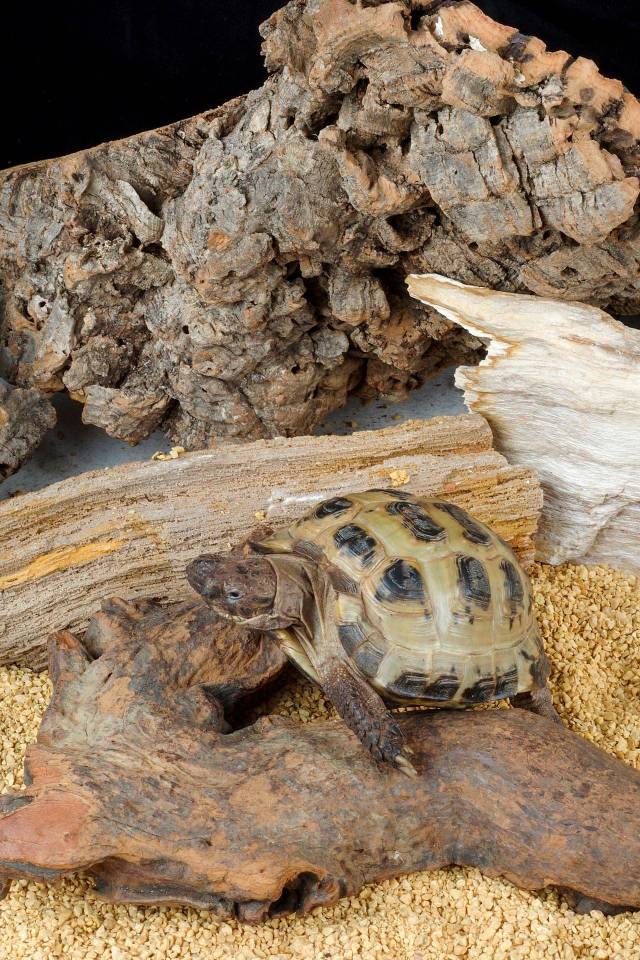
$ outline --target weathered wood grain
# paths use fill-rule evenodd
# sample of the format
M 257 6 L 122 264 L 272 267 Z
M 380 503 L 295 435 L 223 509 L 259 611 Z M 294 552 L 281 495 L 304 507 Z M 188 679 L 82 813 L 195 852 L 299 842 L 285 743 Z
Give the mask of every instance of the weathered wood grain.
M 479 360 L 479 340 L 408 297 L 402 283 L 406 273 L 435 271 L 494 288 L 588 301 L 624 314 L 640 310 L 640 271 L 636 220 L 640 166 L 640 105 L 618 80 L 606 78 L 578 50 L 550 52 L 539 39 L 497 23 L 469 2 L 315 0 L 289 3 L 262 26 L 268 78 L 262 88 L 194 118 L 66 157 L 18 167 L 0 174 L 0 273 L 4 287 L 0 313 L 0 377 L 48 395 L 64 389 L 84 405 L 83 418 L 119 438 L 136 441 L 159 427 L 186 449 L 203 449 L 219 436 L 249 439 L 307 433 L 352 392 L 401 396 L 444 363 Z
M 32 666 L 44 664 L 44 642 L 50 630 L 83 623 L 106 596 L 180 598 L 190 593 L 184 575 L 185 564 L 200 553 L 230 546 L 251 531 L 263 519 L 280 526 L 305 513 L 313 502 L 340 491 L 403 484 L 417 494 L 433 494 L 453 500 L 493 526 L 509 541 L 525 563 L 531 559 L 541 492 L 532 470 L 512 467 L 492 447 L 491 432 L 482 417 L 467 415 L 409 422 L 391 429 L 357 433 L 348 437 L 310 437 L 225 445 L 165 462 L 138 463 L 76 477 L 0 504 L 0 662 L 21 662 Z
M 51 664 L 55 694 L 26 760 L 27 790 L 0 797 L 0 877 L 54 878 L 83 869 L 96 878 L 98 893 L 111 900 L 150 903 L 186 903 L 249 922 L 329 904 L 371 882 L 417 870 L 465 863 L 533 890 L 553 885 L 569 891 L 577 909 L 640 907 L 640 775 L 560 725 L 521 710 L 442 711 L 398 716 L 419 774 L 414 780 L 389 767 L 379 768 L 341 721 L 301 723 L 270 715 L 249 726 L 224 734 L 223 709 L 215 694 L 225 669 L 227 646 L 217 657 L 211 630 L 194 629 L 193 616 L 150 603 L 107 602 L 88 645 L 66 630 L 51 638 Z M 256 650 L 236 645 L 235 669 L 259 687 L 261 668 L 249 668 Z
M 478 367 L 461 367 L 455 381 L 464 390 L 466 405 L 489 420 L 497 448 L 512 462 L 536 469 L 544 489 L 544 503 L 536 549 L 537 558 L 553 563 L 568 561 L 606 563 L 640 573 L 640 334 L 592 306 L 489 291 L 484 288 L 467 286 L 437 275 L 409 276 L 409 292 L 488 343 L 488 355 Z

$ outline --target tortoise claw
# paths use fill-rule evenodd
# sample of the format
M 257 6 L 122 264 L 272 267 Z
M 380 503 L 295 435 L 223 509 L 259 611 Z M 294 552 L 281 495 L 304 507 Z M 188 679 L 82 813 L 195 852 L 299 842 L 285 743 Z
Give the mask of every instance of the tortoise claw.
M 418 776 L 418 772 L 406 757 L 399 753 L 394 759 L 394 762 L 401 772 L 410 777 L 414 778 Z

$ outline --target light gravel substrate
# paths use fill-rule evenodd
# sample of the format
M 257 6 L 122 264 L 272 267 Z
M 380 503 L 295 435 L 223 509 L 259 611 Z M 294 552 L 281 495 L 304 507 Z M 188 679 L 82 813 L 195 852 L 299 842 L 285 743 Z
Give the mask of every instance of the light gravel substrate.
M 319 909 L 304 917 L 270 921 L 257 928 L 222 922 L 199 910 L 104 905 L 96 899 L 87 880 L 73 879 L 52 886 L 18 881 L 0 907 L 0 960 L 48 960 L 62 956 L 70 960 L 127 960 L 131 958 L 192 958 L 198 960 L 250 960 L 268 958 L 431 960 L 466 957 L 470 960 L 637 960 L 640 956 L 640 913 L 606 917 L 597 912 L 578 917 L 553 893 L 534 894 L 518 890 L 509 883 L 484 878 L 478 870 L 459 868 L 415 874 L 370 887 L 330 909 Z M 628 764 L 640 767 L 640 585 L 636 579 L 603 567 L 566 566 L 561 568 L 537 567 L 533 574 L 537 614 L 553 669 L 551 681 L 555 703 L 566 724 Z M 5 791 L 21 785 L 23 749 L 33 739 L 50 694 L 48 677 L 23 669 L 0 669 L 0 783 Z M 273 698 L 269 709 L 308 721 L 330 714 L 320 692 L 302 682 L 294 682 Z

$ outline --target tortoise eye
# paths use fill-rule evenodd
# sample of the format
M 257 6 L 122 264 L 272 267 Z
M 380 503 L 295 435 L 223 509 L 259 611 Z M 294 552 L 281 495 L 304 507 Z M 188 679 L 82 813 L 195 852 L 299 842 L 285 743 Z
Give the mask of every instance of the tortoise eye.
M 231 601 L 235 601 L 239 600 L 242 596 L 242 592 L 237 589 L 233 589 L 227 592 L 227 599 Z

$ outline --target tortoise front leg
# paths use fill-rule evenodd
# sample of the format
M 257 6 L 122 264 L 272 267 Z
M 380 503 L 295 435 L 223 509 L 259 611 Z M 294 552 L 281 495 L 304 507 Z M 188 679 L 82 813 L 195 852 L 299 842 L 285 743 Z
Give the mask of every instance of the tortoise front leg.
M 376 760 L 393 764 L 408 776 L 416 776 L 417 772 L 406 756 L 407 750 L 403 748 L 403 737 L 401 731 L 379 695 L 365 680 L 353 672 L 345 661 L 335 656 L 316 662 L 316 668 L 322 688 L 342 719 Z
M 332 579 L 339 581 L 339 571 L 322 569 L 314 562 L 303 557 L 298 557 L 299 570 L 304 572 L 309 589 L 304 591 L 313 602 L 302 613 L 311 642 L 307 653 L 317 675 L 317 681 L 341 717 L 375 759 L 392 763 L 408 775 L 416 776 L 415 770 L 403 751 L 403 738 L 400 729 L 386 708 L 384 701 L 362 676 L 358 674 L 347 659 L 339 637 L 336 615 L 337 594 Z M 282 559 L 274 558 L 282 566 Z

